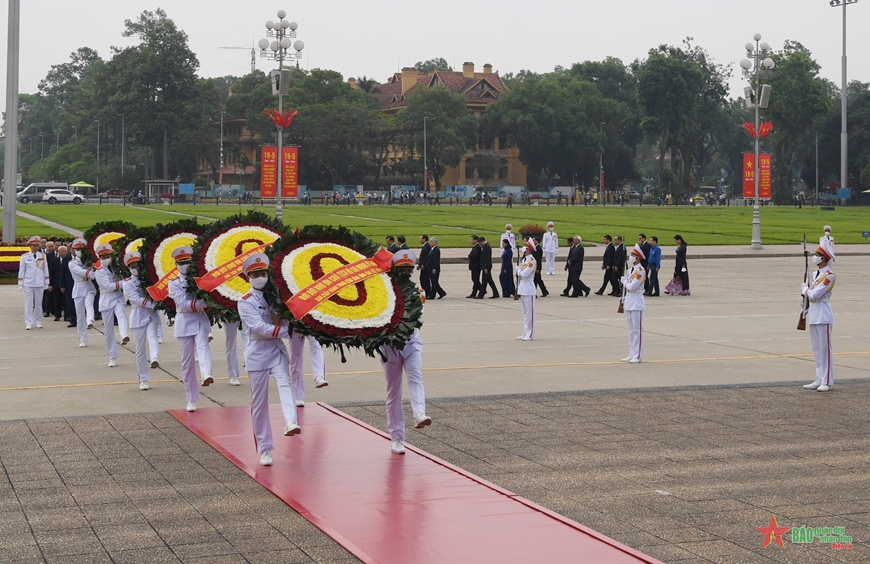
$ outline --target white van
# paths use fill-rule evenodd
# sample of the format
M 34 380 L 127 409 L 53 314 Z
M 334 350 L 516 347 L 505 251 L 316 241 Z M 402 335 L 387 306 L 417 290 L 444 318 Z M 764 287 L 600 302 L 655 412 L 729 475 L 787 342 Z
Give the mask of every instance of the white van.
M 42 202 L 45 191 L 51 189 L 61 189 L 68 190 L 69 188 L 67 183 L 53 183 L 32 183 L 23 190 L 17 193 L 17 198 L 18 202 L 24 204 L 29 203 Z

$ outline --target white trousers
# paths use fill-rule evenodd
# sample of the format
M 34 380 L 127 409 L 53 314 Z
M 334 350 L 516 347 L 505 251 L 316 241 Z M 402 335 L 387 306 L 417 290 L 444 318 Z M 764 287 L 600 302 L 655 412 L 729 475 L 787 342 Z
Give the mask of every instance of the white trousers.
M 625 311 L 629 334 L 629 357 L 643 360 L 644 345 L 643 347 L 643 317 L 644 311 L 640 310 Z
M 237 338 L 239 330 L 237 322 L 224 322 L 223 325 L 225 336 L 225 356 L 229 378 L 238 378 L 240 374 L 239 360 L 237 344 Z
M 128 325 L 128 321 L 125 315 L 125 306 L 124 302 L 118 302 L 114 307 L 107 310 L 100 310 L 103 319 L 104 329 L 104 338 L 108 355 L 110 359 L 118 359 L 118 352 L 114 328 L 114 320 L 117 316 L 119 329 L 122 338 L 129 336 Z
M 140 382 L 148 382 L 150 379 L 150 360 L 158 360 L 159 352 L 159 346 L 155 324 L 153 321 L 145 326 L 132 329 L 136 346 L 135 354 L 138 378 Z M 148 348 L 146 351 L 146 343 Z
M 547 273 L 552 275 L 555 274 L 555 260 L 557 253 L 555 252 L 545 252 L 546 265 L 546 269 Z
M 77 329 L 80 342 L 88 343 L 87 324 L 93 324 L 94 320 L 94 294 L 86 294 L 86 297 L 74 298 L 74 303 L 76 311 Z
M 303 353 L 305 340 L 307 340 L 309 345 L 311 368 L 313 378 L 325 378 L 325 362 L 322 347 L 318 341 L 312 336 L 305 336 L 294 332 L 290 339 L 290 375 L 295 399 L 304 400 L 305 396 L 304 375 L 304 363 Z
M 422 352 L 414 352 L 406 359 L 400 351 L 388 351 L 387 362 L 382 362 L 386 384 L 386 406 L 387 424 L 392 440 L 405 440 L 405 421 L 402 400 L 402 393 L 403 389 L 402 376 L 403 368 L 407 376 L 412 412 L 414 416 L 425 413 L 425 394 L 422 376 Z
M 520 299 L 522 306 L 524 325 L 523 337 L 528 337 L 533 339 L 535 336 L 535 300 L 536 296 L 532 295 L 521 295 Z
M 151 310 L 151 314 L 155 328 L 156 335 L 158 339 L 162 339 L 164 335 L 163 330 L 161 317 L 158 311 Z M 156 359 L 156 357 L 151 357 Z
M 288 365 L 285 357 L 280 355 L 281 359 L 279 364 L 269 369 L 264 370 L 248 371 L 250 380 L 252 393 L 251 416 L 257 452 L 261 453 L 274 448 L 269 412 L 268 394 L 270 374 L 275 380 L 285 421 L 297 423 L 297 413 L 292 388 L 288 374 Z
M 181 363 L 182 379 L 184 386 L 187 402 L 197 402 L 200 396 L 196 373 L 196 368 L 195 359 L 197 352 L 197 336 L 177 337 L 181 352 Z
M 26 327 L 34 327 L 42 324 L 42 301 L 44 290 L 43 286 L 36 287 L 22 286 L 25 298 L 24 305 L 24 315 Z
M 832 332 L 832 324 L 809 324 L 813 352 L 816 365 L 816 371 L 815 382 L 821 385 L 832 386 L 834 382 L 834 373 L 832 344 L 831 340 Z
M 212 357 L 208 340 L 209 328 L 205 327 L 200 324 L 199 332 L 195 335 L 196 351 L 196 359 L 199 363 L 201 375 L 212 375 Z

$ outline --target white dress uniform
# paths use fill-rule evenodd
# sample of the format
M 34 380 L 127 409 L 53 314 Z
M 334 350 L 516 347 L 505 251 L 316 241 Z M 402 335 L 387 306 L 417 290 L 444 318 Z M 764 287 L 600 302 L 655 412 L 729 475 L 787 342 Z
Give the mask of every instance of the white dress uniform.
M 834 319 L 830 301 L 836 278 L 830 267 L 826 265 L 818 270 L 814 275 L 811 283 L 805 284 L 802 293 L 809 299 L 810 304 L 806 319 L 809 325 L 812 345 L 816 366 L 816 376 L 813 384 L 806 386 L 812 389 L 818 389 L 822 386 L 831 387 L 834 382 L 834 373 L 832 345 L 831 339 Z
M 519 284 L 517 290 L 522 306 L 524 325 L 524 330 L 523 335 L 518 339 L 525 340 L 532 340 L 535 336 L 535 308 L 536 290 L 534 282 L 534 278 L 537 264 L 533 256 L 530 254 L 522 259 L 522 263 L 517 268 L 517 273 L 519 277 Z
M 516 252 L 517 248 L 516 243 L 517 242 L 516 235 L 511 231 L 506 230 L 506 232 L 501 235 L 500 240 L 500 246 L 504 240 L 508 240 L 512 251 L 512 256 L 516 256 Z
M 644 352 L 643 333 L 643 318 L 645 309 L 644 284 L 646 273 L 639 261 L 620 279 L 625 289 L 625 295 L 623 301 L 623 307 L 627 322 L 629 333 L 629 355 L 626 360 L 635 363 L 642 361 Z
M 404 348 L 398 351 L 388 346 L 382 347 L 381 351 L 386 359 L 381 361 L 384 372 L 386 384 L 386 405 L 387 427 L 393 441 L 405 441 L 405 420 L 402 399 L 403 384 L 402 379 L 402 371 L 406 372 L 412 412 L 416 422 L 421 416 L 425 417 L 425 392 L 422 376 L 422 360 L 423 344 L 417 329 L 405 344 Z
M 289 338 L 287 321 L 282 321 L 279 326 L 272 323 L 272 310 L 261 291 L 253 288 L 238 301 L 238 312 L 245 330 L 249 333 L 249 339 L 245 349 L 245 364 L 250 378 L 252 393 L 251 414 L 257 452 L 261 454 L 274 448 L 269 412 L 268 393 L 270 375 L 276 380 L 282 410 L 286 423 L 284 434 L 291 435 L 299 433 L 296 408 L 289 376 L 289 356 L 282 338 Z M 265 255 L 254 255 L 248 259 L 259 258 L 268 265 Z
M 77 329 L 81 346 L 85 346 L 88 341 L 87 329 L 93 327 L 94 319 L 94 299 L 96 291 L 93 281 L 95 272 L 84 267 L 81 258 L 76 256 L 69 263 L 69 269 L 74 282 L 72 294 L 76 311 Z
M 830 235 L 831 227 L 826 225 L 824 229 L 825 233 L 820 239 L 819 244 L 821 246 L 823 246 L 830 250 L 830 252 L 835 254 L 835 245 L 834 238 Z
M 200 358 L 200 365 L 203 381 L 211 377 L 211 363 L 210 350 L 208 346 L 208 334 L 210 330 L 210 322 L 203 310 L 207 305 L 203 300 L 197 300 L 192 293 L 187 292 L 187 278 L 182 275 L 169 282 L 169 295 L 176 304 L 176 315 L 174 325 L 174 333 L 179 343 L 181 351 L 182 374 L 187 400 L 194 403 L 199 400 L 199 391 L 196 379 L 196 370 L 195 357 L 197 353 L 197 343 L 204 343 L 204 348 L 207 354 L 205 358 Z
M 305 397 L 304 372 L 304 345 L 307 340 L 309 347 L 312 376 L 316 387 L 326 387 L 326 383 L 324 354 L 320 343 L 312 336 L 304 336 L 298 333 L 293 333 L 290 337 L 290 373 L 294 394 L 297 405 L 301 405 Z
M 48 266 L 44 252 L 38 251 L 36 253 L 28 252 L 21 256 L 18 277 L 18 284 L 25 296 L 24 311 L 25 325 L 26 329 L 37 328 L 42 328 L 42 304 L 43 294 L 49 283 Z
M 100 290 L 99 309 L 103 318 L 104 330 L 104 336 L 108 357 L 112 360 L 118 359 L 118 351 L 114 329 L 114 320 L 117 316 L 118 325 L 122 339 L 129 340 L 128 322 L 126 316 L 125 298 L 123 293 L 122 280 L 114 272 L 111 261 L 103 261 L 101 268 L 96 272 L 95 277 Z
M 240 374 L 240 369 L 238 351 L 238 344 L 239 322 L 229 321 L 224 320 L 222 323 L 225 335 L 225 358 L 227 366 L 228 375 L 231 381 L 239 379 Z M 247 347 L 248 335 L 246 331 L 242 331 L 243 343 L 243 350 Z
M 133 332 L 136 345 L 136 363 L 139 382 L 150 382 L 150 360 L 156 363 L 159 356 L 159 349 L 157 329 L 159 325 L 159 317 L 153 316 L 155 302 L 142 291 L 140 280 L 136 277 L 131 277 L 123 280 L 123 289 L 124 297 L 130 302 L 131 306 L 129 317 L 129 325 Z M 146 352 L 146 342 L 148 348 Z
M 549 232 L 544 233 L 542 242 L 546 263 L 546 273 L 550 275 L 555 275 L 555 259 L 558 252 L 558 236 L 556 232 L 547 230 Z

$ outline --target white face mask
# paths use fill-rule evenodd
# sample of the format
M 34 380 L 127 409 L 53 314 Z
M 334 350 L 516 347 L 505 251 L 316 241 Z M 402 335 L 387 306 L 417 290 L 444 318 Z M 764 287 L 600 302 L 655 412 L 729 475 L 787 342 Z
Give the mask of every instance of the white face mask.
M 553 232 L 554 228 L 552 227 L 550 227 L 548 228 L 549 232 Z
M 181 265 L 177 265 L 178 269 L 181 274 L 186 275 L 189 269 L 190 264 L 179 264 Z
M 823 261 L 823 257 L 819 256 L 813 256 L 813 264 L 817 266 L 820 265 Z
M 259 277 L 250 279 L 250 284 L 251 282 L 252 287 L 258 290 L 262 290 L 268 282 L 268 277 Z
M 136 278 L 138 277 L 138 269 L 134 268 L 132 268 L 131 270 L 130 268 L 130 273 L 131 277 Z
M 81 258 L 82 256 L 82 251 L 80 250 L 74 250 L 73 252 L 75 257 L 77 258 Z
M 111 257 L 110 256 L 108 257 L 104 257 L 106 258 L 100 257 L 99 259 L 101 262 L 101 268 L 108 268 L 110 265 L 111 261 Z

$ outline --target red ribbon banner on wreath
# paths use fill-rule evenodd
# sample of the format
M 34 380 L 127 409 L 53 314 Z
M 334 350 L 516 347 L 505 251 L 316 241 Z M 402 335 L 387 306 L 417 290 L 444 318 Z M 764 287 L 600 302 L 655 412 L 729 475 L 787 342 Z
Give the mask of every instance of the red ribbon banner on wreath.
M 290 126 L 294 117 L 298 114 L 298 110 L 290 110 L 286 113 L 282 113 L 276 110 L 270 109 L 266 109 L 265 111 L 273 123 L 279 127 L 286 128 Z
M 195 279 L 197 285 L 202 291 L 210 292 L 241 273 L 244 262 L 250 256 L 264 251 L 268 245 L 264 244 L 250 249 L 223 264 L 218 266 L 204 275 Z
M 345 288 L 390 270 L 393 254 L 382 247 L 373 257 L 342 266 L 324 275 L 286 300 L 285 304 L 296 319 L 301 319 L 320 304 Z
M 164 301 L 168 296 L 168 284 L 178 276 L 179 272 L 177 267 L 175 267 L 167 273 L 155 284 L 145 289 L 154 301 Z

